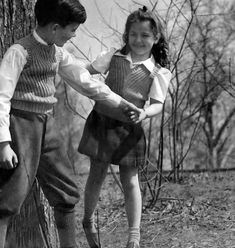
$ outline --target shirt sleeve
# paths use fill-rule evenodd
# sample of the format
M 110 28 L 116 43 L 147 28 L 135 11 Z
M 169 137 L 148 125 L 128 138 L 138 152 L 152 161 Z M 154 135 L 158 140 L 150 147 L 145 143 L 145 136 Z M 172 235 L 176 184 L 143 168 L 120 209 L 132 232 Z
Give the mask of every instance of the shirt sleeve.
M 157 69 L 152 73 L 153 75 L 153 81 L 150 91 L 149 97 L 163 103 L 165 100 L 167 93 L 170 81 L 172 76 L 171 72 L 167 69 L 162 67 L 163 68 Z
M 27 60 L 27 52 L 21 45 L 15 44 L 8 49 L 3 58 L 0 65 L 0 142 L 11 141 L 11 137 L 9 129 L 9 122 L 10 124 L 9 117 L 10 108 L 11 106 L 10 101 L 14 93 L 15 88 L 21 72 Z
M 80 93 L 94 100 L 99 101 L 104 101 L 112 107 L 117 107 L 120 105 L 122 98 L 118 95 L 111 91 L 109 87 L 102 82 L 92 77 L 88 71 L 88 70 L 83 67 L 79 61 L 63 48 L 59 48 L 62 49 L 63 58 L 60 63 L 58 72 L 60 76 L 64 79 L 66 83 Z
M 113 55 L 116 51 L 116 49 L 114 48 L 112 48 L 108 51 L 104 51 L 100 53 L 97 57 L 91 64 L 96 71 L 102 73 L 106 73 L 108 70 L 110 65 L 111 59 Z

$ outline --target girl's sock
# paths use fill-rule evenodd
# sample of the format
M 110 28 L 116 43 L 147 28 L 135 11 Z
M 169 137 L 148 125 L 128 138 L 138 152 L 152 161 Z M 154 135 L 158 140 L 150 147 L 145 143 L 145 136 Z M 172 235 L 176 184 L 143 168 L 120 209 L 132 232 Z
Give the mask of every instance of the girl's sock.
M 132 227 L 131 228 L 130 226 L 129 231 L 128 243 L 134 242 L 138 244 L 139 244 L 140 240 L 140 228 Z
M 97 231 L 96 226 L 95 228 L 94 216 L 88 218 L 86 217 L 85 216 L 82 222 L 84 228 L 88 228 L 91 233 L 96 233 Z

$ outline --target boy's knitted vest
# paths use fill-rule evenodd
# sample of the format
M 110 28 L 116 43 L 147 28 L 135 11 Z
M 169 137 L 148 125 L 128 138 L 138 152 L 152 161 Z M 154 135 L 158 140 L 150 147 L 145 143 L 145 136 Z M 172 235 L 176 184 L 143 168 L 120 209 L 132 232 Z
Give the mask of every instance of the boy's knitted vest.
M 111 90 L 120 95 L 125 99 L 133 103 L 138 107 L 143 108 L 144 104 L 148 99 L 149 92 L 153 81 L 153 79 L 150 74 L 151 74 L 149 70 L 142 64 L 138 65 L 133 68 L 130 67 L 130 62 L 122 57 L 114 55 L 111 60 L 110 65 L 109 73 L 106 80 L 106 84 L 110 87 Z
M 26 49 L 28 54 L 27 61 L 21 73 L 18 81 L 16 87 L 11 103 L 12 108 L 33 112 L 40 113 L 46 113 L 52 109 L 57 100 L 54 96 L 55 92 L 55 79 L 58 68 L 58 65 L 62 57 L 55 45 L 50 46 L 44 45 L 36 41 L 33 35 L 29 35 L 19 41 L 16 43 L 22 45 Z

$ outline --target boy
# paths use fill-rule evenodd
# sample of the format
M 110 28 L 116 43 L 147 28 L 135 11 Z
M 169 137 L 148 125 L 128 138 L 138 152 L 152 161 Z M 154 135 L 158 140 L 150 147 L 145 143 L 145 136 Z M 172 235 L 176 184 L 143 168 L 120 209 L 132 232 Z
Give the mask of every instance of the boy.
M 78 26 L 86 21 L 86 13 L 84 8 L 78 0 L 38 0 L 35 6 L 35 11 L 37 26 L 33 33 L 20 40 L 8 49 L 2 61 L 0 68 L 0 248 L 4 248 L 6 233 L 10 217 L 18 213 L 34 181 L 36 176 L 44 192 L 55 212 L 55 219 L 59 235 L 61 248 L 75 248 L 75 224 L 74 207 L 79 198 L 78 189 L 73 179 L 74 173 L 63 146 L 63 141 L 59 139 L 59 131 L 50 113 L 56 102 L 54 80 L 57 72 L 69 85 L 79 92 L 95 100 L 102 100 L 107 104 L 116 108 L 134 110 L 137 114 L 139 110 L 114 93 L 103 83 L 91 78 L 87 70 L 80 67 L 78 62 L 66 51 L 62 47 L 64 43 L 74 36 Z

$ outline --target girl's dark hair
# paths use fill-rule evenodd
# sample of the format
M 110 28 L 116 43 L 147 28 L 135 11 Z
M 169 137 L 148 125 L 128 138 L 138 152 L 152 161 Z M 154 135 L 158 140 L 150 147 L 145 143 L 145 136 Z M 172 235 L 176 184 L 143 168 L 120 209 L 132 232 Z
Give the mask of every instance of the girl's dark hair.
M 35 5 L 35 15 L 39 26 L 44 26 L 50 23 L 56 23 L 64 27 L 72 23 L 75 23 L 80 24 L 85 22 L 86 18 L 86 13 L 85 9 L 81 3 L 77 0 L 38 0 Z
M 133 12 L 129 15 L 126 22 L 125 29 L 123 36 L 124 45 L 120 52 L 125 55 L 129 53 L 130 49 L 128 43 L 128 35 L 132 24 L 137 22 L 148 21 L 150 22 L 151 26 L 154 36 L 160 35 L 159 39 L 157 43 L 153 45 L 152 50 L 151 52 L 156 62 L 157 63 L 164 67 L 168 67 L 169 66 L 168 53 L 168 45 L 164 34 L 162 25 L 159 19 L 150 11 L 144 6 L 143 8 Z

